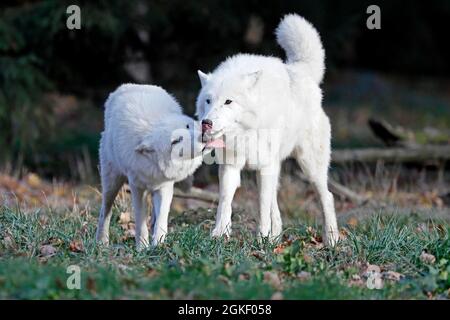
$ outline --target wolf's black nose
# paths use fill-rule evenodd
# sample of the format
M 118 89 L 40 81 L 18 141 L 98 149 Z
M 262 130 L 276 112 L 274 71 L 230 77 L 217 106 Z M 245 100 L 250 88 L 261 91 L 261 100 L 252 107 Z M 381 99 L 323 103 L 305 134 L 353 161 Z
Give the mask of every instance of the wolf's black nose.
M 212 129 L 213 122 L 212 121 L 208 119 L 204 119 L 204 121 L 203 119 L 201 123 L 202 125 L 202 133 L 204 133 Z
M 212 127 L 213 123 L 210 119 L 205 119 L 203 120 L 202 121 L 202 125 L 207 125 Z

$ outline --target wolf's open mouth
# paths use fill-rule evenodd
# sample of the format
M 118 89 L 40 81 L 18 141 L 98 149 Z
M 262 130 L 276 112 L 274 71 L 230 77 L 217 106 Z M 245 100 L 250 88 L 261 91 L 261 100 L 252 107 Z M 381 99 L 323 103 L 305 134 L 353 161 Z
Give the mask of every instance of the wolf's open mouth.
M 225 143 L 222 137 L 219 137 L 219 138 L 209 141 L 206 143 L 205 148 L 225 148 Z
M 211 130 L 206 130 L 203 134 L 203 141 L 205 141 L 205 149 L 221 148 L 225 148 L 225 143 L 223 139 L 224 135 L 224 131 L 223 129 L 213 133 Z

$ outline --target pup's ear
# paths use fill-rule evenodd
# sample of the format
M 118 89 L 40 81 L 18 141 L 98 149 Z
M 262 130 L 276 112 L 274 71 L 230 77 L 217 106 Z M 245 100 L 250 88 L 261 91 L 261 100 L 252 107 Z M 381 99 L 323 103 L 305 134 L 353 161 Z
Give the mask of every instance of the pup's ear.
M 155 152 L 155 149 L 150 146 L 148 142 L 144 141 L 143 141 L 135 148 L 135 152 L 139 153 L 140 154 L 146 154 Z
M 201 85 L 203 88 L 209 79 L 210 77 L 210 75 L 206 74 L 199 70 L 198 69 L 198 74 L 201 84 Z
M 254 72 L 243 75 L 242 77 L 244 84 L 245 85 L 247 89 L 253 88 L 256 85 L 260 78 L 262 74 L 262 71 L 260 70 L 255 72 Z

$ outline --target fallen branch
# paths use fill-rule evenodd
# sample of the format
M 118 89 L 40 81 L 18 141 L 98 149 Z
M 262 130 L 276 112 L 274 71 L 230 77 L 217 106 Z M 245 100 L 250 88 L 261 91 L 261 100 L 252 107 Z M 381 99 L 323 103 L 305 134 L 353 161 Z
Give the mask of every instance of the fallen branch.
M 387 146 L 390 147 L 408 147 L 414 145 L 416 142 L 412 141 L 414 134 L 411 132 L 399 127 L 395 127 L 383 120 L 371 118 L 368 121 L 369 127 L 376 138 L 377 138 Z
M 365 162 L 367 163 L 380 161 L 391 162 L 418 162 L 450 160 L 450 145 L 444 145 L 440 146 L 436 145 L 425 145 L 414 148 L 388 148 L 384 149 L 380 148 L 354 149 L 334 150 L 332 156 L 332 162 L 338 164 L 350 162 Z
M 399 126 L 395 126 L 382 119 L 369 118 L 368 123 L 369 127 L 376 138 L 380 140 L 384 144 L 389 147 L 397 147 L 414 148 L 421 145 L 445 145 L 450 143 L 450 137 L 449 133 L 432 127 L 428 127 L 416 132 Z
M 330 178 L 329 177 L 328 182 L 329 188 L 332 193 L 336 195 L 341 196 L 348 199 L 349 200 L 358 204 L 358 205 L 362 205 L 368 202 L 370 200 L 369 199 L 356 193 L 353 191 L 342 185 Z M 303 181 L 303 182 L 310 183 L 309 179 L 301 172 L 300 171 L 296 171 L 296 175 L 299 179 Z
M 175 187 L 174 193 L 174 197 L 186 199 L 190 199 L 202 201 L 210 203 L 217 203 L 219 200 L 219 195 L 216 193 L 204 190 L 196 187 L 192 187 L 189 191 L 183 191 Z M 360 205 L 367 203 L 369 199 L 356 193 L 335 181 L 329 178 L 329 187 L 331 192 L 336 195 L 344 197 Z M 301 180 L 305 182 L 309 183 L 308 179 L 301 171 L 296 171 L 296 176 Z
M 197 200 L 211 203 L 212 202 L 218 202 L 219 200 L 219 195 L 216 193 L 204 190 L 199 188 L 193 187 L 191 187 L 188 192 L 183 191 L 177 188 L 174 189 L 174 197 L 180 198 Z

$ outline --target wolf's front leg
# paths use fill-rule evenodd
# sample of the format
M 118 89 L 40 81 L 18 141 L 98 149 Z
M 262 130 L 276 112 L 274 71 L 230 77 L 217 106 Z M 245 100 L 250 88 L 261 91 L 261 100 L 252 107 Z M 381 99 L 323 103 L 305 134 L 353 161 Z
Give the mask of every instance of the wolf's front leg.
M 173 196 L 173 183 L 168 183 L 153 193 L 153 204 L 154 208 L 153 213 L 155 217 L 154 224 L 153 228 L 152 245 L 156 246 L 159 242 L 160 243 L 164 242 L 168 229 L 168 217 Z
M 112 169 L 111 165 L 103 161 L 101 165 L 102 194 L 102 205 L 99 217 L 98 225 L 96 235 L 96 241 L 100 244 L 108 245 L 109 241 L 109 231 L 111 216 L 112 214 L 111 209 L 113 205 L 115 199 L 125 180 L 125 178 L 118 173 Z
M 219 202 L 216 217 L 216 222 L 215 227 L 212 231 L 211 235 L 214 237 L 219 237 L 223 235 L 229 236 L 231 232 L 232 201 L 236 190 L 240 184 L 240 169 L 230 165 L 223 164 L 219 166 Z

